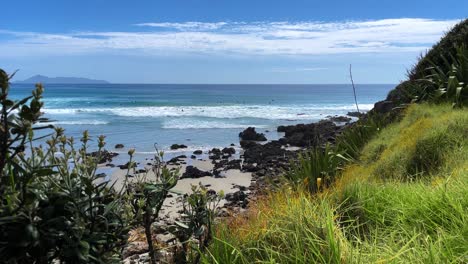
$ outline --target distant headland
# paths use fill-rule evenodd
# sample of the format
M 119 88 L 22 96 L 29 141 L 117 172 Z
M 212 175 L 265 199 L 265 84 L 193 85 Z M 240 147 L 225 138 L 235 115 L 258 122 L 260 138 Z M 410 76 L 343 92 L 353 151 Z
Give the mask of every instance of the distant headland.
M 49 77 L 42 75 L 36 75 L 22 81 L 17 81 L 17 83 L 33 83 L 54 84 L 109 84 L 109 82 L 104 80 L 98 80 L 86 78 L 78 77 Z

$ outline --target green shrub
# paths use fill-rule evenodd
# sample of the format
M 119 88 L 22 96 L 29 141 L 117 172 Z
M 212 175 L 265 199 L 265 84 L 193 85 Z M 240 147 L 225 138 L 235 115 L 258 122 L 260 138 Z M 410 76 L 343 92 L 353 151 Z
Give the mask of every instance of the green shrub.
M 37 85 L 31 96 L 15 102 L 8 98 L 10 76 L 0 69 L 1 97 L 0 152 L 0 263 L 49 263 L 56 261 L 71 263 L 101 263 L 114 262 L 120 260 L 120 252 L 126 241 L 128 226 L 123 216 L 122 202 L 119 195 L 103 181 L 101 176 L 96 173 L 98 157 L 93 157 L 86 155 L 90 138 L 86 131 L 81 139 L 81 146 L 77 148 L 74 139 L 63 136 L 63 130 L 58 127 L 47 142 L 47 147 L 35 146 L 32 142 L 36 140 L 34 130 L 50 128 L 50 126 L 38 126 L 36 122 L 41 121 L 42 93 L 42 85 Z M 104 137 L 99 137 L 98 144 L 100 154 L 105 144 Z
M 416 80 L 423 79 L 426 74 L 426 70 L 434 65 L 443 65 L 447 63 L 445 59 L 449 59 L 448 64 L 450 65 L 454 62 L 450 60 L 456 52 L 456 48 L 468 44 L 468 19 L 465 19 L 456 25 L 436 44 L 423 56 L 421 56 L 417 63 L 408 73 L 409 80 L 413 81 Z M 447 71 L 448 69 L 444 69 Z
M 415 146 L 414 152 L 410 158 L 406 170 L 409 175 L 413 175 L 435 173 L 443 164 L 447 155 L 450 154 L 457 144 L 457 141 L 452 134 L 445 130 L 438 130 L 423 138 L 417 140 Z
M 465 19 L 455 26 L 436 44 L 425 54 L 420 56 L 417 63 L 408 72 L 408 79 L 400 84 L 388 94 L 386 100 L 394 102 L 397 105 L 409 103 L 415 100 L 422 101 L 426 101 L 435 89 L 441 88 L 446 86 L 428 87 L 422 80 L 426 79 L 428 73 L 428 69 L 432 68 L 436 66 L 445 74 L 452 70 L 452 66 L 456 61 L 457 48 L 468 45 L 468 19 Z M 466 86 L 467 82 L 466 79 L 463 81 L 458 79 L 459 82 L 463 82 Z
M 456 48 L 456 52 L 453 56 L 452 53 L 450 59 L 443 57 L 445 64 L 441 65 L 435 64 L 427 70 L 431 73 L 425 77 L 425 88 L 427 93 L 432 101 L 440 103 L 441 102 L 451 102 L 454 107 L 461 107 L 468 103 L 468 50 L 464 45 Z
M 321 184 L 326 185 L 330 184 L 337 173 L 341 165 L 346 159 L 345 157 L 338 153 L 335 153 L 331 145 L 327 144 L 324 149 L 317 147 L 307 151 L 304 153 L 299 155 L 298 160 L 292 162 L 289 170 L 285 174 L 285 178 L 290 182 L 297 186 L 303 186 L 312 192 L 317 192 Z

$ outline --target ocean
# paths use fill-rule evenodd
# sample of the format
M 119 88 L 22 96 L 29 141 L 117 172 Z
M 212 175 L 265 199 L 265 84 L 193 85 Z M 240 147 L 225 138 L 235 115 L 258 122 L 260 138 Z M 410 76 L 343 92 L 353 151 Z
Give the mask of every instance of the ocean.
M 46 84 L 44 96 L 44 113 L 55 125 L 64 127 L 68 136 L 79 137 L 84 130 L 88 130 L 92 136 L 105 135 L 108 150 L 124 153 L 130 148 L 135 148 L 137 153 L 142 155 L 153 153 L 155 143 L 163 150 L 174 155 L 182 151 L 187 153 L 197 149 L 207 150 L 216 147 L 223 147 L 239 143 L 238 133 L 247 127 L 254 126 L 260 132 L 265 133 L 268 139 L 278 139 L 281 135 L 276 132 L 276 126 L 315 122 L 329 115 L 344 115 L 349 111 L 355 111 L 354 97 L 351 85 L 181 85 L 151 84 Z M 394 85 L 356 85 L 359 109 L 366 111 L 371 109 L 374 103 L 385 98 Z M 12 84 L 11 96 L 18 99 L 29 95 L 34 86 L 30 84 Z M 179 151 L 171 151 L 169 146 L 175 143 L 188 145 L 188 149 Z M 125 145 L 125 149 L 115 150 L 113 146 L 119 142 Z

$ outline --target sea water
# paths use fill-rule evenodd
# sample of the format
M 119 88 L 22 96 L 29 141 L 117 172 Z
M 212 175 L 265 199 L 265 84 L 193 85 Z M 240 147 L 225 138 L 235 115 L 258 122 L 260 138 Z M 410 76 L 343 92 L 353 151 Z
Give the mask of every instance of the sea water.
M 276 126 L 315 122 L 329 115 L 344 115 L 350 111 L 356 111 L 353 92 L 351 85 L 201 85 L 132 84 L 46 84 L 44 95 L 44 115 L 51 120 L 53 124 L 64 128 L 67 135 L 79 138 L 83 130 L 88 130 L 91 136 L 105 135 L 109 150 L 124 153 L 130 148 L 135 148 L 138 154 L 148 154 L 154 152 L 155 142 L 160 149 L 170 153 L 170 146 L 175 143 L 188 145 L 187 153 L 197 149 L 207 150 L 216 147 L 223 147 L 239 143 L 238 133 L 247 127 L 252 126 L 259 132 L 265 133 L 268 139 L 278 139 L 281 135 L 276 130 Z M 385 98 L 394 85 L 356 85 L 356 91 L 360 110 L 366 111 L 372 108 L 374 103 Z M 18 99 L 29 95 L 34 86 L 30 84 L 12 84 L 11 96 Z M 124 149 L 115 150 L 113 146 L 119 142 L 125 145 Z

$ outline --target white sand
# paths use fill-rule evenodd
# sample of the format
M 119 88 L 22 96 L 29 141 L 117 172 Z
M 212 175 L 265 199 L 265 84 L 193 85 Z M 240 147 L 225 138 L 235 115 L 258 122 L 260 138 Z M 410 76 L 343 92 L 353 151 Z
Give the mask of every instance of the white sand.
M 208 188 L 217 192 L 222 191 L 226 194 L 238 191 L 239 189 L 233 186 L 240 186 L 249 187 L 251 183 L 252 177 L 252 173 L 245 173 L 238 170 L 229 170 L 221 172 L 220 175 L 225 177 L 223 178 L 217 178 L 209 176 L 193 179 L 189 178 L 185 179 L 180 179 L 177 184 L 172 190 L 184 194 L 190 193 L 191 191 L 192 185 L 197 185 L 200 183 Z M 182 207 L 181 203 L 177 201 L 177 198 L 183 195 L 171 193 L 172 197 L 167 198 L 160 213 L 160 216 L 165 216 L 169 218 L 177 217 L 178 213 L 177 213 Z M 110 182 L 115 182 L 115 188 L 120 189 L 125 179 L 126 170 L 116 168 L 110 178 Z M 213 165 L 210 160 L 191 160 L 183 159 L 183 161 L 187 162 L 201 170 L 206 171 L 210 171 L 213 169 Z M 141 174 L 137 176 L 129 178 L 130 181 L 134 181 L 138 179 L 138 177 L 146 177 L 147 180 L 155 180 L 155 177 L 149 166 L 144 167 L 149 171 L 145 174 Z M 181 175 L 185 172 L 186 164 L 182 164 L 179 166 L 172 165 L 168 167 L 180 167 L 179 174 Z M 224 204 L 226 200 L 222 200 L 220 205 Z M 129 174 L 133 175 L 132 170 Z

